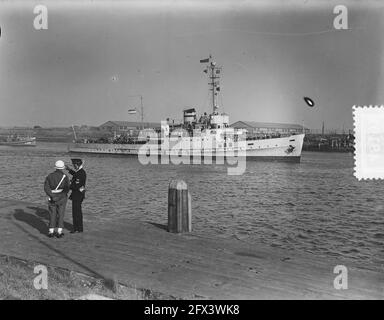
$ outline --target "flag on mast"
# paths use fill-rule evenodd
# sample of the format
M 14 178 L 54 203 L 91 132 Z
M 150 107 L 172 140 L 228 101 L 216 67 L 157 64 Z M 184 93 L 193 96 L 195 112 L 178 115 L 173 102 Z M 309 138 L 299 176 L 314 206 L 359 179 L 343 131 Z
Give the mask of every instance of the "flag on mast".
M 208 63 L 209 62 L 209 58 L 204 59 L 200 60 L 200 63 Z
M 137 110 L 135 109 L 128 109 L 128 114 L 136 114 Z

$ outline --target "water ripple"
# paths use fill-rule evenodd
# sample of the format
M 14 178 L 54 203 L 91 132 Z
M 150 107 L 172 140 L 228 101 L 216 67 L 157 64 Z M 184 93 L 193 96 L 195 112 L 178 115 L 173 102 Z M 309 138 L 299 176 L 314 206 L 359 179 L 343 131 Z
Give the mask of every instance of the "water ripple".
M 245 174 L 241 176 L 228 176 L 224 166 L 184 165 L 158 165 L 142 166 L 135 158 L 88 155 L 84 156 L 88 175 L 87 192 L 84 208 L 86 218 L 110 220 L 126 217 L 165 224 L 167 220 L 167 201 L 169 180 L 176 178 L 184 179 L 188 184 L 192 197 L 194 232 L 228 238 L 234 238 L 251 243 L 262 243 L 286 249 L 294 249 L 315 254 L 364 262 L 380 267 L 384 262 L 383 248 L 384 244 L 384 205 L 382 201 L 384 186 L 381 181 L 357 181 L 353 176 L 353 158 L 350 154 L 304 153 L 301 164 L 248 162 Z M 65 144 L 42 143 L 35 148 L 26 149 L 5 147 L 0 147 L 0 162 L 2 170 L 0 182 L 0 195 L 5 197 L 42 203 L 46 200 L 43 190 L 44 177 L 52 170 L 52 164 L 58 159 L 69 160 Z

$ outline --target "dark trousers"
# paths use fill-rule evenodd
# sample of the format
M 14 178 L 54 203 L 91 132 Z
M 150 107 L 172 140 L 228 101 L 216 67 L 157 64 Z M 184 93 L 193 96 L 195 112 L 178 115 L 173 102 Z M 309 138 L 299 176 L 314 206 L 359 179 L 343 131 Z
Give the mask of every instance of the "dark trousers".
M 76 195 L 72 194 L 72 209 L 73 227 L 73 231 L 78 231 L 82 232 L 83 230 L 83 219 L 82 206 L 83 196 L 81 195 Z
M 56 201 L 48 201 L 49 217 L 50 219 L 49 224 L 49 228 L 64 228 L 64 217 L 67 200 L 66 196 Z

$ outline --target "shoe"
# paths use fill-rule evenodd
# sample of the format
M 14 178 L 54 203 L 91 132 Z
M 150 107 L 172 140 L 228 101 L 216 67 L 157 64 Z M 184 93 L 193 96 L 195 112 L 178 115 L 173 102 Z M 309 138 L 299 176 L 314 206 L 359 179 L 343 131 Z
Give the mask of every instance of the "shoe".
M 49 234 L 48 232 L 48 237 L 51 238 L 52 238 L 56 235 L 54 233 L 50 232 Z
M 62 238 L 64 235 L 64 233 L 62 232 L 60 233 L 56 233 L 56 238 Z

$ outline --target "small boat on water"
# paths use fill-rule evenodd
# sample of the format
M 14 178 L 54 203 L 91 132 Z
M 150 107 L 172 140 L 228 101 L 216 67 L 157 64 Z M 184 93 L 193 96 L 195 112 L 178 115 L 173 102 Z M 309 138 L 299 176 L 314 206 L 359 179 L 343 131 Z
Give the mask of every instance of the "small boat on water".
M 36 146 L 36 137 L 25 136 L 15 135 L 11 135 L 2 139 L 1 137 L 0 140 L 0 145 L 11 146 Z

